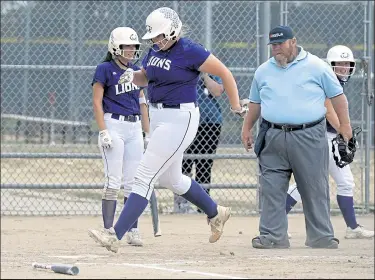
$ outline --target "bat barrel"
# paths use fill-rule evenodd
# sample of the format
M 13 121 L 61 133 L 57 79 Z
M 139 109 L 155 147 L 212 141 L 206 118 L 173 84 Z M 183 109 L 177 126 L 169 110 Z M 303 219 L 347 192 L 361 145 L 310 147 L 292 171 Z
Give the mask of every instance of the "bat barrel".
M 56 273 L 72 275 L 76 275 L 79 273 L 79 269 L 77 266 L 62 264 L 50 264 L 52 265 L 47 264 L 43 264 L 34 262 L 32 265 L 33 268 L 38 268 L 42 269 L 51 270 L 55 272 Z

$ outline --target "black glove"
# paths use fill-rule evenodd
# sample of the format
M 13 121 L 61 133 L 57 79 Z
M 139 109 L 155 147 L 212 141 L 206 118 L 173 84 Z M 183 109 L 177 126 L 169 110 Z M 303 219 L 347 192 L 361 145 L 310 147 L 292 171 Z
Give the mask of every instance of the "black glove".
M 342 135 L 338 134 L 333 140 L 332 138 L 332 149 L 333 157 L 337 166 L 341 168 L 353 162 L 355 155 L 357 144 L 357 138 L 358 134 L 363 130 L 359 127 L 358 127 L 354 129 L 353 130 L 353 137 L 346 143 Z M 335 151 L 335 144 L 337 144 L 338 150 L 340 157 L 340 159 L 336 156 Z

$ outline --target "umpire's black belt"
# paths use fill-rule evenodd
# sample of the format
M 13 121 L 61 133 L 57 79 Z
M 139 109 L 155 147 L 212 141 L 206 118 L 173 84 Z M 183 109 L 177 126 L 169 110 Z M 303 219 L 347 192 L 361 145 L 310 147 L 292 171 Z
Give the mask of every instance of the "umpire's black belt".
M 325 118 L 326 117 L 322 117 L 322 118 L 314 122 L 303 124 L 298 125 L 288 124 L 277 124 L 266 121 L 268 120 L 263 119 L 264 122 L 268 124 L 270 128 L 280 129 L 286 132 L 294 131 L 308 128 L 312 127 L 318 124 L 324 120 Z
M 174 104 L 174 105 L 162 103 L 148 103 L 155 108 L 159 108 L 160 105 L 162 108 L 173 109 L 179 109 L 181 108 L 181 104 Z M 197 102 L 194 102 L 196 108 L 198 106 Z
M 139 115 L 130 115 L 126 116 L 113 113 L 111 115 L 112 120 L 113 119 L 119 120 L 121 121 L 136 122 L 140 120 L 141 120 L 141 116 Z

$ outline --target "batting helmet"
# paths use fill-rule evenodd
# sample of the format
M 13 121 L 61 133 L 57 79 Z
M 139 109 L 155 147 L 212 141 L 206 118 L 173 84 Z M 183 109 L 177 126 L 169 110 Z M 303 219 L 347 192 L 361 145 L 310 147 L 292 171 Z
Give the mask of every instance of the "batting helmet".
M 147 33 L 141 38 L 145 40 L 149 40 L 156 37 L 161 34 L 164 34 L 167 40 L 175 40 L 180 33 L 182 27 L 182 23 L 178 15 L 175 11 L 170 8 L 166 7 L 162 7 L 155 10 L 149 14 L 146 20 L 146 27 Z
M 140 52 L 140 47 L 141 43 L 139 42 L 137 33 L 131 28 L 129 27 L 117 27 L 111 32 L 108 44 L 108 50 L 112 55 L 119 56 L 125 56 L 124 54 L 125 50 L 121 49 L 120 45 L 136 45 L 136 50 L 134 55 L 134 59 L 138 59 L 140 56 L 141 50 Z
M 327 61 L 332 68 L 335 73 L 338 74 L 343 77 L 343 81 L 346 81 L 354 74 L 355 70 L 356 63 L 352 52 L 351 49 L 345 46 L 341 45 L 336 45 L 329 50 L 327 54 Z M 347 74 L 338 73 L 336 72 L 336 68 L 343 68 L 348 69 Z M 337 61 L 338 62 L 349 62 L 350 66 L 349 67 L 341 66 L 336 66 Z

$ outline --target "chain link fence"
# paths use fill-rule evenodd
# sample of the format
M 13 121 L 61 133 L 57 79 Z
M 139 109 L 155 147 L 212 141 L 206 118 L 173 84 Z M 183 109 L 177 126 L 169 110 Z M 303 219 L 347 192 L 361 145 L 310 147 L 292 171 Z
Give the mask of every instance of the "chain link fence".
M 238 86 L 240 98 L 247 98 L 255 69 L 260 65 L 262 56 L 269 49 L 261 41 L 264 36 L 264 15 L 268 15 L 271 27 L 282 22 L 294 28 L 299 43 L 307 50 L 324 59 L 329 47 L 338 44 L 345 44 L 353 50 L 356 58 L 365 58 L 368 37 L 365 28 L 368 17 L 366 13 L 367 2 L 334 3 L 326 2 L 272 2 L 266 10 L 263 2 L 233 1 L 86 1 L 1 1 L 1 214 L 6 215 L 89 215 L 101 213 L 101 190 L 104 181 L 103 166 L 97 145 L 97 128 L 93 117 L 91 82 L 96 65 L 102 61 L 107 51 L 107 41 L 111 30 L 119 26 L 132 26 L 142 37 L 146 16 L 157 7 L 168 6 L 178 11 L 188 37 L 203 44 L 232 70 Z M 196 148 L 186 152 L 184 172 L 192 176 L 209 188 L 211 196 L 220 203 L 231 206 L 236 214 L 248 215 L 258 213 L 257 197 L 258 175 L 256 158 L 253 153 L 245 153 L 240 140 L 242 121 L 229 111 L 228 98 L 224 94 L 220 97 L 209 99 L 215 103 L 205 107 L 206 119 L 201 121 L 202 131 L 205 135 L 195 141 Z M 369 123 L 366 118 L 370 107 L 368 80 L 372 78 L 364 61 L 358 60 L 358 70 L 346 89 L 352 122 L 366 130 L 373 126 L 373 114 Z M 373 204 L 373 185 L 365 180 L 366 176 L 374 176 L 373 162 L 369 165 L 368 159 L 371 151 L 364 148 L 371 146 L 374 140 L 361 136 L 359 153 L 352 167 L 356 182 L 355 202 L 363 211 Z M 180 207 L 181 202 L 169 191 L 157 186 L 156 193 L 161 213 L 196 212 L 190 207 Z M 336 210 L 335 188 L 332 186 L 332 208 Z M 123 206 L 119 202 L 117 211 Z M 202 94 L 208 94 L 203 88 Z

